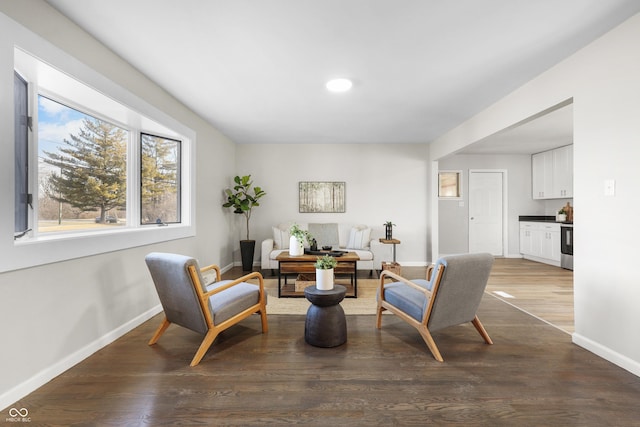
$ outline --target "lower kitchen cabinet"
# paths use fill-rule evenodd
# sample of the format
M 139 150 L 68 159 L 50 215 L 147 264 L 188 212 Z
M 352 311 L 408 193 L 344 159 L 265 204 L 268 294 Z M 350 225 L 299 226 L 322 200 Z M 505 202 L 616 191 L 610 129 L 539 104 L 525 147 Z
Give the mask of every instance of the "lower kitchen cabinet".
M 520 222 L 520 252 L 524 258 L 557 266 L 560 266 L 561 253 L 560 252 L 561 247 L 560 234 L 560 223 L 530 222 Z

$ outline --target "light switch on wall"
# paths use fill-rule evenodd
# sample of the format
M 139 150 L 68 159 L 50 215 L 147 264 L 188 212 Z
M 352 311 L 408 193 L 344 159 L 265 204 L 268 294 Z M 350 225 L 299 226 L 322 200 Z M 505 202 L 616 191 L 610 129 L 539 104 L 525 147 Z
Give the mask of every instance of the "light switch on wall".
M 607 196 L 615 196 L 615 180 L 613 179 L 606 179 L 604 182 L 604 195 Z

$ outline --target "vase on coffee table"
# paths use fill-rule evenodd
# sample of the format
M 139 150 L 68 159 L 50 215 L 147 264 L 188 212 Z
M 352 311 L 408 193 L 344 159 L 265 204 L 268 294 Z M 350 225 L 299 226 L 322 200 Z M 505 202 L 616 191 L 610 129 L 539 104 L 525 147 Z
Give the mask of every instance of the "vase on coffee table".
M 292 256 L 300 256 L 304 254 L 304 249 L 303 242 L 296 238 L 293 234 L 290 238 L 289 247 L 289 254 Z

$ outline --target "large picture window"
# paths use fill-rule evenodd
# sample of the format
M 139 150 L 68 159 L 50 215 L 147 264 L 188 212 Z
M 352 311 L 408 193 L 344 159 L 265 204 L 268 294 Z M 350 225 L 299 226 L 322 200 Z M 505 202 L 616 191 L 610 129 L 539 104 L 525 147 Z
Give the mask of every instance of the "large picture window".
M 195 203 L 192 186 L 195 175 L 195 132 L 180 122 L 161 106 L 153 105 L 42 39 L 40 43 L 24 42 L 36 50 L 30 54 L 14 43 L 14 119 L 15 127 L 13 192 L 0 193 L 0 209 L 14 217 L 14 233 L 10 241 L 1 239 L 0 272 L 7 271 L 195 236 Z
M 15 89 L 16 129 L 27 129 L 27 123 L 34 136 L 30 143 L 27 137 L 16 138 L 16 165 L 26 165 L 15 169 L 22 179 L 16 179 L 15 194 L 16 205 L 22 208 L 20 217 L 16 216 L 16 239 L 27 240 L 43 235 L 113 231 L 151 224 L 165 225 L 182 223 L 183 200 L 182 183 L 183 140 L 174 132 L 103 95 L 17 49 L 17 68 L 26 70 L 24 82 L 16 78 Z M 36 202 L 31 215 L 21 201 L 29 199 L 31 194 Z M 35 107 L 34 121 L 29 117 L 27 105 L 32 98 Z M 30 189 L 25 188 L 30 169 L 35 171 Z M 30 144 L 37 155 L 30 159 L 27 148 Z M 34 89 L 29 96 L 28 84 Z

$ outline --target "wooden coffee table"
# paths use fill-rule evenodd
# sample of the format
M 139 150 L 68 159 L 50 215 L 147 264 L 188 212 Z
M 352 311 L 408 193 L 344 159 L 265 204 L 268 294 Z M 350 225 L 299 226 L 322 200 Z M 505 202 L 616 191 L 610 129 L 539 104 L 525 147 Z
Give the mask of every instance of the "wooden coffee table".
M 315 255 L 306 254 L 298 256 L 290 256 L 288 252 L 284 252 L 276 257 L 278 264 L 278 297 L 304 297 L 304 292 L 295 292 L 295 285 L 293 292 L 288 291 L 283 294 L 283 277 L 284 279 L 284 285 L 287 285 L 287 276 L 303 274 L 308 275 L 315 275 L 315 269 L 314 265 L 317 259 L 320 255 Z M 347 252 L 336 258 L 338 263 L 334 270 L 334 275 L 348 275 L 350 279 L 350 283 L 353 287 L 353 291 L 347 293 L 347 297 L 357 298 L 357 261 L 361 258 L 354 252 Z

